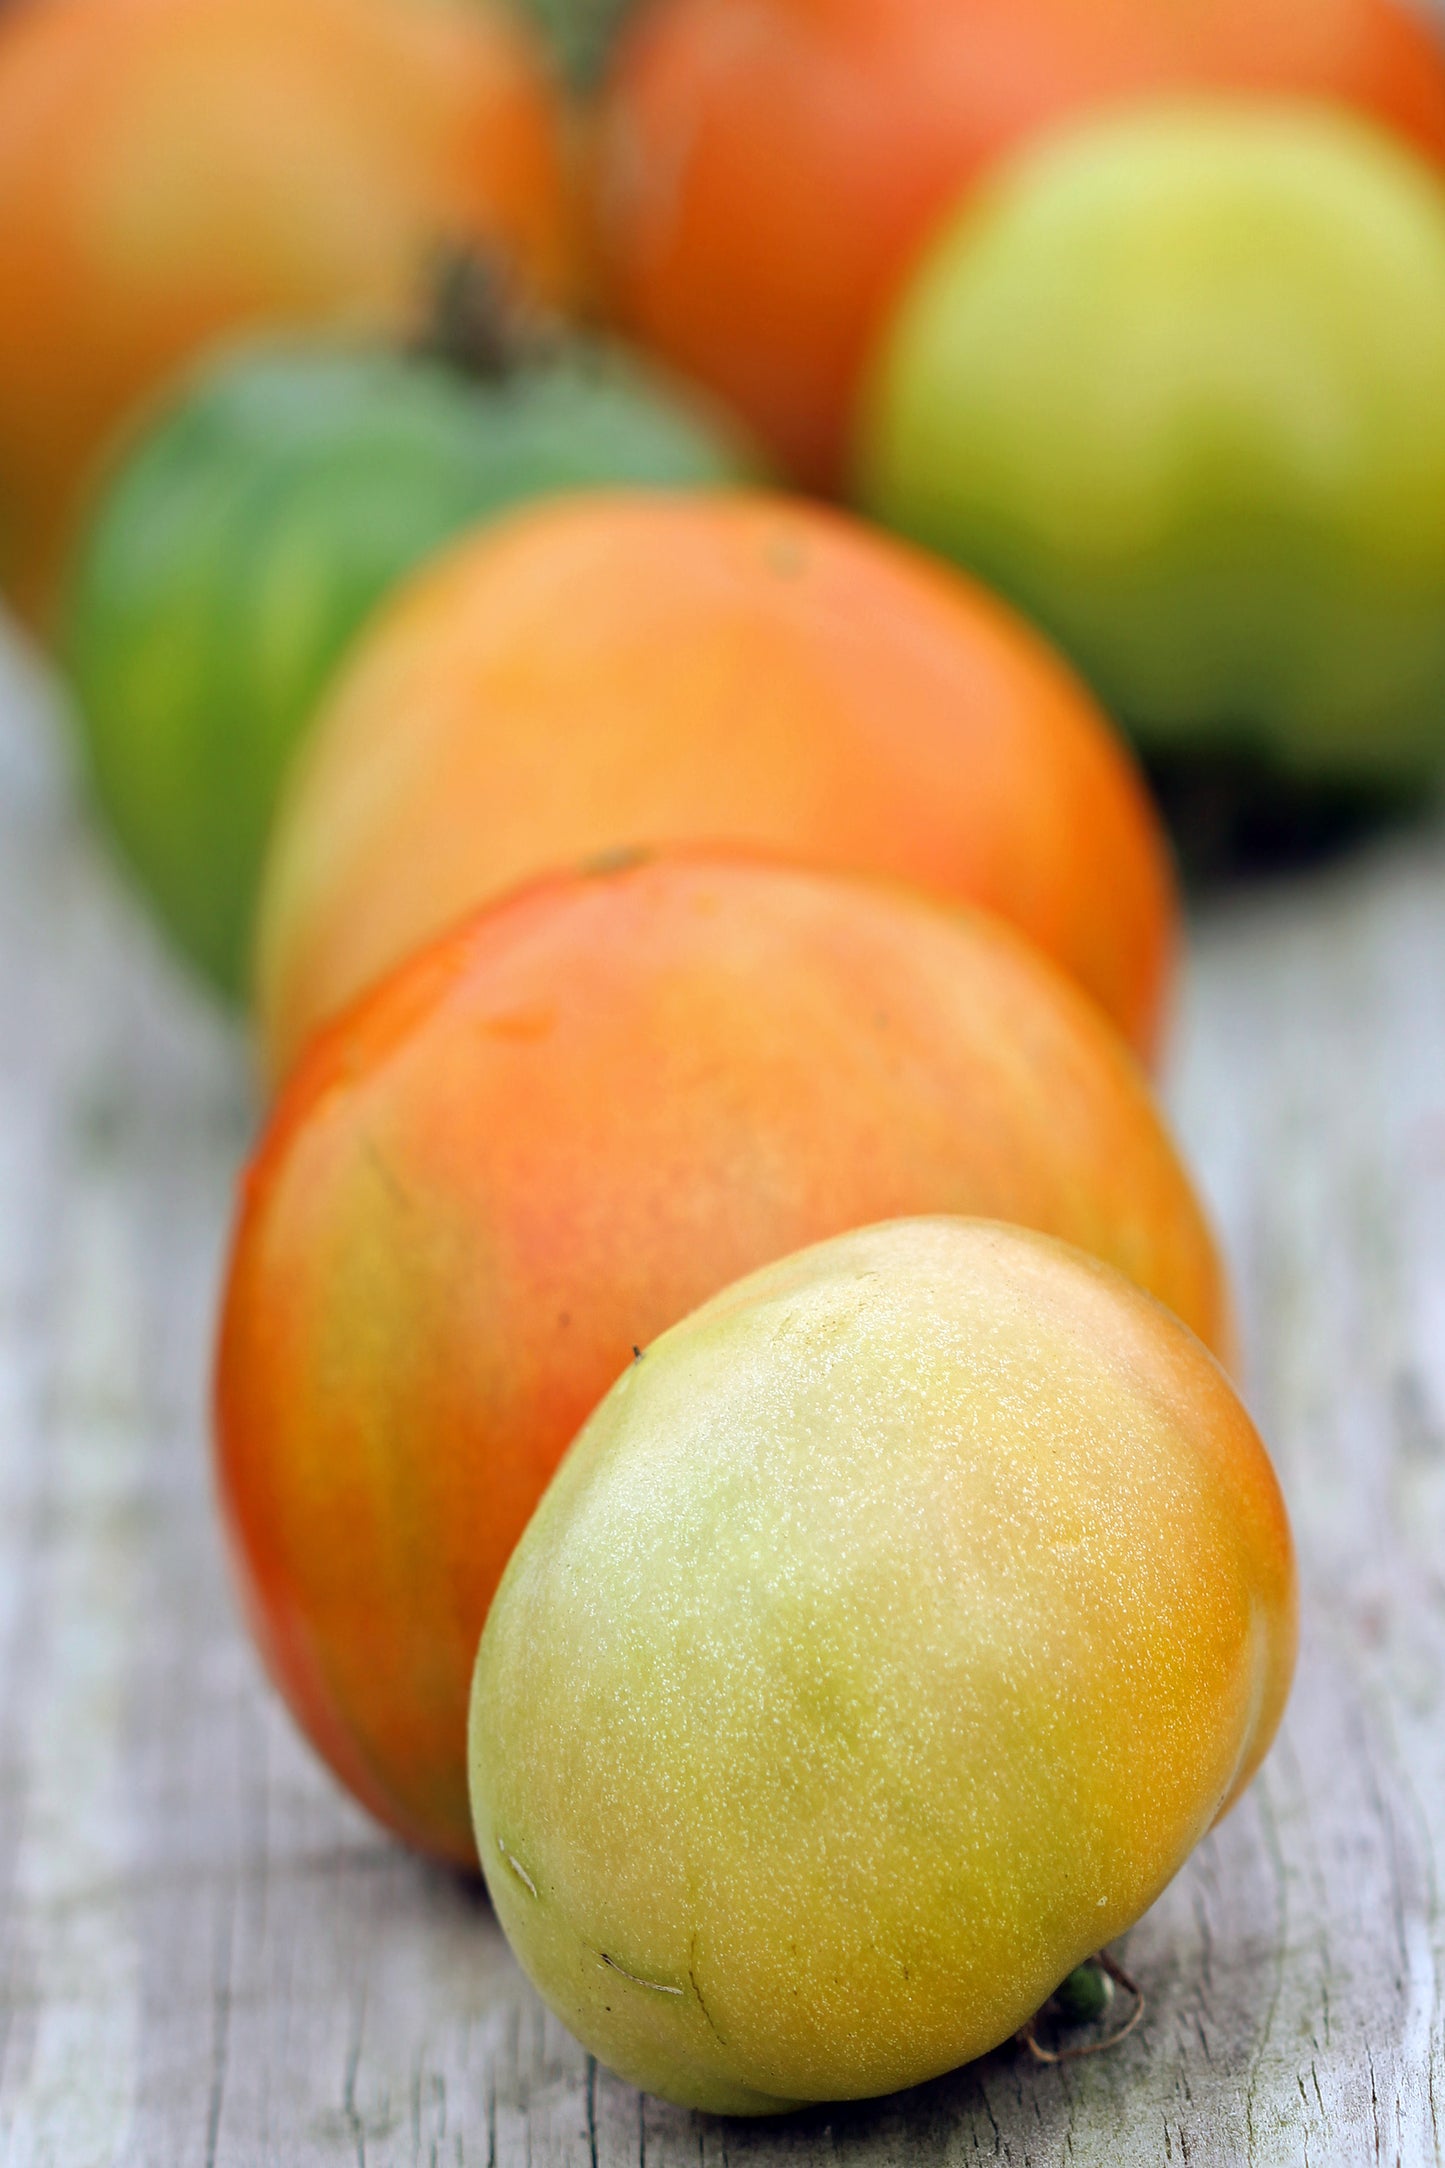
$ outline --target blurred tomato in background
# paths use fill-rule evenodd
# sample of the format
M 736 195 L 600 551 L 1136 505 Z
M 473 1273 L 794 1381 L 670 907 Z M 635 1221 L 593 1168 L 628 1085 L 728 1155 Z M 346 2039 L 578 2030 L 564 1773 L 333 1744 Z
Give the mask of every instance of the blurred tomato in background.
M 406 573 L 457 532 L 539 493 L 604 486 L 696 487 L 742 479 L 755 464 L 722 417 L 635 357 L 593 342 L 518 329 L 512 347 L 502 318 L 472 327 L 485 349 L 447 358 L 316 340 L 248 346 L 207 365 L 107 477 L 75 555 L 59 645 L 72 679 L 90 774 L 128 860 L 182 949 L 229 996 L 246 992 L 254 900 L 274 805 L 293 751 L 332 672 L 382 597 Z
M 841 478 L 861 369 L 904 277 L 937 223 L 1001 153 L 1076 111 L 1160 91 L 1202 86 L 1299 95 L 1347 104 L 1377 116 L 1437 159 L 1445 159 L 1445 60 L 1425 25 L 1388 0 L 774 0 L 652 0 L 629 24 L 616 54 L 598 125 L 595 218 L 603 276 L 620 319 L 737 405 L 799 481 L 833 487 Z
M 410 326 L 422 318 L 439 249 L 496 250 L 526 281 L 555 297 L 572 281 L 562 118 L 543 54 L 525 22 L 491 0 L 32 0 L 0 14 L 0 387 L 0 588 L 32 623 L 45 625 L 79 505 L 110 437 L 179 365 L 223 334 L 262 323 Z
M 1373 125 L 1313 106 L 1217 101 L 1130 109 L 1052 136 L 996 176 L 929 249 L 885 342 L 860 433 L 861 495 L 872 513 L 987 578 L 1061 641 L 1109 708 L 1151 753 L 1242 751 L 1294 778 L 1378 787 L 1428 781 L 1445 756 L 1445 187 L 1440 172 Z
M 888 874 L 997 911 L 1081 980 L 1141 1051 L 1157 1050 L 1173 976 L 1178 910 L 1166 841 L 1131 759 L 1080 681 L 1030 627 L 970 579 L 833 511 L 787 499 L 734 494 L 576 497 L 515 514 L 424 568 L 373 621 L 324 703 L 282 806 L 259 906 L 256 991 L 261 1035 L 274 1073 L 282 1073 L 317 1026 L 460 913 L 539 871 L 638 844 L 741 842 L 825 867 Z

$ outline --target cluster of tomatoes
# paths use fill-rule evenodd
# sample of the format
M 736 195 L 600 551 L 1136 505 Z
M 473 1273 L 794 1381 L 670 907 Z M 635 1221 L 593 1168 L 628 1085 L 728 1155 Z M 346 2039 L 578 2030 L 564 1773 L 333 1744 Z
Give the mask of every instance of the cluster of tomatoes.
M 1135 1920 L 1256 1768 L 1280 1717 L 1294 1653 L 1290 1535 L 1264 1451 L 1227 1384 L 1229 1297 L 1205 1217 L 1144 1080 L 1166 1017 L 1178 912 L 1167 842 L 1109 710 L 1146 746 L 1242 749 L 1287 770 L 1380 782 L 1432 773 L 1445 731 L 1445 59 L 1394 0 L 741 0 L 537 1 L 578 64 L 567 90 L 537 23 L 493 0 L 21 0 L 0 19 L 0 582 L 69 674 L 97 793 L 159 914 L 219 988 L 251 997 L 275 1106 L 242 1196 L 221 1334 L 217 1410 L 221 1496 L 249 1615 L 274 1679 L 341 1781 L 408 1841 L 484 1870 L 523 1963 L 596 2053 L 671 2098 L 741 2112 L 912 2083 L 1006 2038 L 1080 1960 Z

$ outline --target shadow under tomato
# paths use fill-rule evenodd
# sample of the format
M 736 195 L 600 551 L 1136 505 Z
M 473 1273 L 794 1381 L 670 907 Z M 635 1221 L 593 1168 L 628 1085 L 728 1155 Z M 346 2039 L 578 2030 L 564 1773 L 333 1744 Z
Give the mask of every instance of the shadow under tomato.
M 1435 794 L 1431 787 L 1307 781 L 1283 773 L 1243 750 L 1150 757 L 1145 769 L 1175 844 L 1186 886 L 1193 893 L 1206 892 L 1235 878 L 1286 874 L 1326 864 L 1372 836 L 1404 825 L 1430 804 Z

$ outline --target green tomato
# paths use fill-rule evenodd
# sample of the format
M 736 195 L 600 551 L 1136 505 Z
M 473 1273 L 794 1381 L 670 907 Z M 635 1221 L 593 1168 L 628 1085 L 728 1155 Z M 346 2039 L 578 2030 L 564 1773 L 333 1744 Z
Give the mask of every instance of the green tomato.
M 62 640 L 96 792 L 131 863 L 180 946 L 225 993 L 244 991 L 254 899 L 274 806 L 295 746 L 326 682 L 378 601 L 417 563 L 461 530 L 536 494 L 594 486 L 700 487 L 742 478 L 749 462 L 721 425 L 628 359 L 582 348 L 481 381 L 431 361 L 388 351 L 294 345 L 235 353 L 204 373 L 125 458 L 101 498 L 72 570 Z
M 878 517 L 991 579 L 1056 636 L 1148 751 L 1213 748 L 1258 756 L 1302 779 L 1394 784 L 1429 774 L 1445 749 L 1445 189 L 1432 171 L 1364 124 L 1323 109 L 1192 104 L 1093 122 L 1012 165 L 939 236 L 905 295 L 879 357 L 859 429 L 859 494 Z
M 1025 1229 L 937 1218 L 853 1232 L 766 1268 L 719 1295 L 641 1352 L 576 1439 L 511 1558 L 481 1637 L 471 1699 L 470 1766 L 476 1841 L 500 1922 L 535 1986 L 590 2050 L 631 2081 L 688 2106 L 740 2114 L 884 2092 L 932 2077 L 1007 2040 L 1088 1956 L 1136 1920 L 1254 1773 L 1280 1718 L 1295 1655 L 1295 1572 L 1283 1504 L 1259 1439 L 1218 1365 L 1171 1313 L 1101 1263 Z

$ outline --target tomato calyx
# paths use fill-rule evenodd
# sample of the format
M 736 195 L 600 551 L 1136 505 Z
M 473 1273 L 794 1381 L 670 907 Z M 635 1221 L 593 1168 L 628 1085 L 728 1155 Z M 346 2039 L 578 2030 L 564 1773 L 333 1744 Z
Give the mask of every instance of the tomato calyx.
M 436 252 L 429 281 L 430 303 L 424 326 L 412 349 L 424 358 L 437 361 L 480 383 L 501 384 L 532 368 L 558 360 L 568 340 L 562 324 L 524 291 L 504 256 L 494 250 L 448 242 Z
M 1055 2065 L 1115 2049 L 1136 2029 L 1144 2015 L 1147 2001 L 1141 1988 L 1107 1950 L 1102 1950 L 1071 1972 L 1042 2007 L 1020 2030 L 1016 2038 L 1038 2065 Z M 1114 2002 L 1117 1988 L 1130 1997 L 1132 2006 L 1123 2022 L 1102 2036 L 1058 2045 L 1039 2039 L 1038 2022 L 1047 2014 L 1061 2029 L 1096 2023 L 1107 2015 Z

